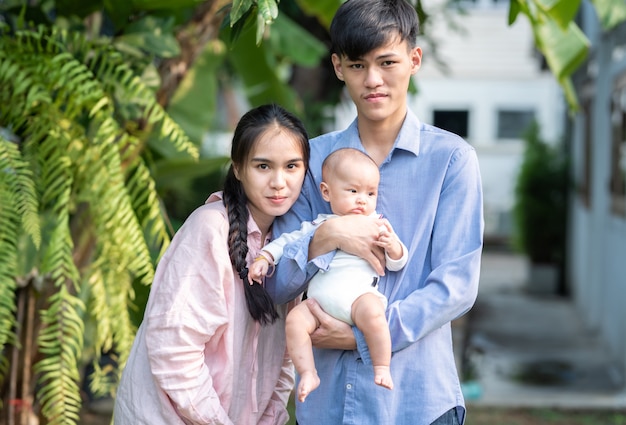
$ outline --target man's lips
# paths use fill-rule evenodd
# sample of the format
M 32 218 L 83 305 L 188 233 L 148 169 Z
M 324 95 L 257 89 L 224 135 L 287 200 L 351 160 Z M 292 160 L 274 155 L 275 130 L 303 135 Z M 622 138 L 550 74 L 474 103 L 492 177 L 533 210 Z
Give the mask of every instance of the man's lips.
M 373 100 L 386 97 L 386 94 L 382 93 L 373 93 L 365 96 L 365 99 L 368 100 Z

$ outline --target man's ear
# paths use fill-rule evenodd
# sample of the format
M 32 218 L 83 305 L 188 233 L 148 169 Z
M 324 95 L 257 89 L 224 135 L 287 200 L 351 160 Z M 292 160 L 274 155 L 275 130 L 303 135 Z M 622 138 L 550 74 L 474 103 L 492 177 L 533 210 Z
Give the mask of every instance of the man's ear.
M 410 55 L 412 64 L 411 69 L 411 75 L 415 75 L 421 66 L 422 56 L 422 51 L 420 47 L 416 47 L 411 50 Z
M 329 202 L 329 189 L 328 185 L 324 182 L 321 182 L 320 185 L 320 191 L 323 198 L 326 202 Z
M 331 60 L 333 65 L 333 68 L 337 77 L 340 81 L 344 81 L 344 79 L 341 66 L 341 58 L 335 53 L 334 52 L 331 56 Z

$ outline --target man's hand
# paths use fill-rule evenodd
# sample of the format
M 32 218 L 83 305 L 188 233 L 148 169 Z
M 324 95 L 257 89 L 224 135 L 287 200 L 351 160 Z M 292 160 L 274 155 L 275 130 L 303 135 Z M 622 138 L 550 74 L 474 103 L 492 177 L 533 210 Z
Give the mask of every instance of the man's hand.
M 351 326 L 346 323 L 331 316 L 324 312 L 317 302 L 313 299 L 307 299 L 306 302 L 310 311 L 316 318 L 319 323 L 319 327 L 310 335 L 313 346 L 317 348 L 351 350 L 356 349 L 356 341 Z
M 379 275 L 384 275 L 385 268 L 384 251 L 377 244 L 381 226 L 385 225 L 383 219 L 376 220 L 360 215 L 347 215 L 328 220 L 321 224 L 316 231 L 309 247 L 309 260 L 333 250 L 339 249 L 362 258 L 372 265 Z

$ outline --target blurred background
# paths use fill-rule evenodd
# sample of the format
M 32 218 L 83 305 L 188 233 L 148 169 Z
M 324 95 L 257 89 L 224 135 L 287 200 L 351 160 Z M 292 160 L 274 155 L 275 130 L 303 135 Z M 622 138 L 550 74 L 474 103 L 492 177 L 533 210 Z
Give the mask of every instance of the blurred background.
M 241 115 L 252 106 L 274 101 L 301 116 L 311 136 L 346 127 L 355 117 L 353 106 L 331 69 L 327 27 L 341 0 L 226 1 L 222 0 L 91 0 L 0 0 L 0 376 L 2 380 L 1 423 L 87 423 L 91 420 L 108 420 L 119 376 L 145 305 L 156 262 L 181 222 L 212 192 L 221 188 L 233 128 Z M 477 307 L 455 323 L 455 346 L 470 411 L 469 425 L 507 423 L 494 407 L 510 408 L 503 416 L 525 423 L 626 423 L 623 394 L 626 365 L 626 281 L 623 257 L 626 250 L 626 3 L 622 0 L 413 0 L 422 24 L 423 64 L 411 84 L 409 105 L 421 120 L 460 134 L 477 150 L 485 195 L 485 258 Z M 576 416 L 561 417 L 564 408 Z

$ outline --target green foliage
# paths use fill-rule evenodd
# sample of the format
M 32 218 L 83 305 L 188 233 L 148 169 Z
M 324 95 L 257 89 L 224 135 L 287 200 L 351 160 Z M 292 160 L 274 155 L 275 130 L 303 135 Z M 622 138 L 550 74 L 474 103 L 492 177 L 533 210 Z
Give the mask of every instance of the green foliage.
M 40 27 L 12 32 L 5 26 L 0 33 L 0 126 L 4 130 L 0 145 L 0 363 L 6 364 L 7 346 L 20 344 L 16 339 L 15 298 L 16 280 L 28 281 L 23 272 L 37 275 L 41 284 L 36 290 L 44 299 L 38 318 L 41 327 L 36 344 L 40 360 L 33 366 L 37 377 L 37 399 L 42 413 L 51 424 L 77 423 L 81 403 L 79 384 L 86 325 L 94 330 L 92 350 L 96 353 L 115 351 L 121 364 L 127 356 L 135 333 L 127 308 L 134 296 L 133 282 L 151 283 L 154 272 L 151 248 L 163 251 L 170 241 L 148 162 L 142 156 L 148 136 L 194 158 L 198 157 L 197 149 L 157 102 L 153 91 L 145 85 L 132 65 L 136 61 L 117 50 L 109 43 L 57 28 Z M 20 257 L 29 257 L 30 269 L 20 270 Z M 94 382 L 105 382 L 104 377 L 95 377 Z
M 515 191 L 515 204 L 513 209 L 514 225 L 514 244 L 517 249 L 526 254 L 532 262 L 560 264 L 564 259 L 566 231 L 567 201 L 566 196 L 568 188 L 567 161 L 562 152 L 556 147 L 550 145 L 541 139 L 539 127 L 535 122 L 527 132 L 525 138 L 526 146 L 522 164 L 518 176 Z
M 586 60 L 590 46 L 590 42 L 574 21 L 583 0 L 510 0 L 509 19 L 509 24 L 513 24 L 520 13 L 526 16 L 532 28 L 536 46 L 544 56 L 552 72 L 564 91 L 565 96 L 571 111 L 577 110 L 579 106 L 577 97 L 571 81 L 571 76 L 580 65 Z M 626 2 L 622 0 L 591 0 L 604 29 L 608 30 L 626 20 Z

